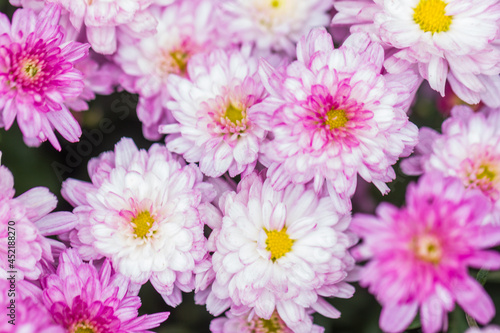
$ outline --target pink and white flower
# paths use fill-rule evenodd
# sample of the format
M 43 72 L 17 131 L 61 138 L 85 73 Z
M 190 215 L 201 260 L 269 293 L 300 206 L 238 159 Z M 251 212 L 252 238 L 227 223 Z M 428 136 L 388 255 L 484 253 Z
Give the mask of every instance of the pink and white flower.
M 262 118 L 262 126 L 273 134 L 273 139 L 266 142 L 262 148 L 262 163 L 269 167 L 268 174 L 274 186 L 279 190 L 290 183 L 306 183 L 313 180 L 316 192 L 322 191 L 325 179 L 328 190 L 338 210 L 342 212 L 350 211 L 350 198 L 355 191 L 357 174 L 367 181 L 373 183 L 385 194 L 389 189 L 386 184 L 396 177 L 392 167 L 400 156 L 408 156 L 417 141 L 417 127 L 409 121 L 405 111 L 411 102 L 409 87 L 399 82 L 398 77 L 381 75 L 384 52 L 379 44 L 371 43 L 365 34 L 353 34 L 347 39 L 343 46 L 335 50 L 330 35 L 323 29 L 314 29 L 300 40 L 297 47 L 297 60 L 282 70 L 273 69 L 266 61 L 262 61 L 260 71 L 264 84 L 271 95 L 260 106 L 268 116 Z
M 45 237 L 46 236 L 56 235 L 70 231 L 76 224 L 76 218 L 70 212 L 60 212 L 50 213 L 57 205 L 57 198 L 44 187 L 33 188 L 14 199 L 14 181 L 11 172 L 4 166 L 0 166 L 0 278 L 4 279 L 9 276 L 8 271 L 16 271 L 16 281 L 25 279 L 36 280 L 54 263 L 53 250 L 59 252 L 66 248 L 62 243 Z M 14 258 L 8 255 L 15 254 Z
M 273 51 L 285 51 L 289 56 L 294 56 L 295 45 L 302 35 L 306 33 L 313 27 L 326 26 L 330 18 L 328 11 L 332 6 L 332 0 L 310 0 L 306 1 L 296 0 L 226 0 L 221 2 L 222 13 L 220 29 L 223 36 L 239 43 L 254 43 L 257 50 L 268 54 Z
M 120 66 L 124 73 L 121 78 L 121 84 L 128 91 L 139 94 L 139 102 L 137 108 L 137 114 L 143 125 L 143 133 L 146 138 L 152 140 L 159 140 L 161 135 L 158 131 L 159 125 L 172 123 L 176 122 L 165 104 L 172 99 L 168 90 L 168 78 L 172 73 L 184 77 L 188 76 L 187 68 L 189 59 L 196 53 L 211 51 L 216 43 L 221 43 L 216 30 L 217 22 L 215 18 L 216 8 L 211 0 L 197 1 L 178 1 L 171 5 L 163 7 L 155 6 L 150 7 L 149 11 L 158 21 L 158 31 L 154 36 L 138 39 L 131 38 L 126 34 L 118 34 L 120 42 L 114 59 Z
M 217 318 L 212 320 L 210 324 L 210 331 L 213 333 L 232 333 L 236 332 L 247 333 L 269 333 L 273 332 L 286 333 L 293 333 L 275 311 L 270 319 L 265 319 L 256 317 L 253 310 L 241 315 L 234 315 L 229 311 L 226 313 L 226 317 Z M 314 324 L 310 333 L 324 333 L 324 328 Z
M 106 152 L 91 160 L 88 167 L 92 183 L 69 179 L 63 183 L 62 196 L 75 207 L 74 212 L 79 217 L 79 225 L 68 235 L 72 246 L 78 249 L 79 254 L 86 260 L 104 257 L 109 258 L 115 270 L 130 279 L 138 288 L 149 280 L 170 306 L 177 306 L 181 301 L 181 291 L 189 292 L 195 288 L 194 270 L 207 260 L 206 240 L 203 233 L 205 215 L 204 210 L 216 209 L 209 203 L 216 194 L 212 186 L 202 182 L 202 174 L 195 165 L 185 165 L 183 160 L 171 155 L 165 147 L 155 144 L 148 150 L 139 150 L 131 139 L 124 138 L 115 147 L 115 152 Z
M 438 173 L 428 173 L 421 178 L 418 183 L 409 185 L 406 197 L 407 206 L 399 209 L 388 203 L 381 203 L 377 209 L 377 216 L 363 215 L 355 215 L 350 228 L 364 240 L 360 245 L 353 249 L 353 254 L 357 260 L 369 260 L 359 273 L 361 286 L 368 287 L 370 292 L 375 295 L 383 307 L 380 319 L 380 327 L 387 332 L 402 332 L 412 321 L 419 311 L 424 333 L 440 332 L 447 324 L 447 312 L 453 311 L 455 301 L 470 315 L 482 324 L 486 324 L 493 318 L 495 311 L 494 305 L 488 294 L 476 280 L 467 273 L 469 267 L 493 270 L 500 268 L 500 253 L 486 249 L 500 244 L 500 227 L 483 224 L 491 203 L 478 191 L 467 191 L 459 180 L 451 177 L 445 178 Z
M 261 176 L 253 173 L 239 182 L 237 192 L 225 192 L 219 202 L 223 217 L 222 221 L 217 225 L 211 225 L 214 229 L 210 237 L 216 248 L 212 258 L 213 268 L 216 276 L 207 299 L 207 308 L 213 315 L 219 315 L 229 307 L 235 316 L 239 316 L 251 310 L 254 316 L 270 321 L 276 313 L 293 332 L 309 333 L 314 330 L 309 311 L 316 311 L 330 318 L 339 318 L 340 312 L 327 302 L 323 297 L 333 297 L 350 298 L 354 292 L 354 288 L 345 282 L 348 272 L 354 267 L 354 261 L 347 249 L 356 242 L 356 238 L 346 230 L 350 221 L 350 215 L 338 215 L 328 197 L 320 197 L 310 188 L 303 185 L 290 185 L 280 192 L 272 188 L 270 180 L 263 180 Z
M 261 109 L 260 103 L 267 95 L 258 75 L 258 64 L 257 59 L 249 55 L 250 50 L 246 48 L 242 50 L 223 51 L 219 49 L 207 54 L 200 54 L 192 57 L 188 67 L 189 80 L 176 75 L 170 75 L 168 88 L 173 100 L 167 103 L 167 107 L 171 110 L 174 117 L 179 123 L 161 126 L 160 133 L 173 133 L 166 137 L 167 149 L 183 155 L 188 162 L 199 162 L 201 171 L 207 176 L 218 177 L 228 171 L 231 177 L 241 174 L 247 174 L 253 171 L 257 162 L 260 146 L 266 135 L 266 131 L 257 122 Z
M 82 73 L 75 68 L 75 64 L 86 57 L 88 53 L 88 44 L 83 44 L 76 42 L 63 42 L 64 35 L 58 23 L 60 15 L 60 7 L 53 5 L 48 5 L 37 15 L 30 9 L 18 9 L 14 14 L 11 25 L 6 15 L 0 13 L 0 107 L 1 112 L 0 126 L 9 129 L 16 118 L 19 126 L 27 143 L 33 147 L 48 139 L 55 148 L 61 150 L 60 145 L 53 131 L 57 130 L 64 138 L 71 142 L 77 142 L 82 132 L 80 126 L 63 103 L 80 95 L 84 87 Z
M 368 32 L 373 39 L 382 42 L 389 50 L 389 56 L 385 63 L 385 67 L 391 73 L 399 73 L 411 67 L 418 71 L 423 78 L 427 80 L 432 88 L 444 95 L 447 81 L 459 98 L 470 104 L 476 104 L 482 101 L 492 107 L 500 107 L 500 64 L 498 60 L 500 56 L 500 3 L 496 0 L 477 1 L 461 0 L 404 0 L 400 1 L 380 0 L 344 0 L 333 3 L 338 12 L 331 22 L 335 25 L 351 25 L 351 32 Z
M 169 312 L 156 313 L 152 315 L 145 315 L 138 317 L 138 310 L 141 305 L 140 297 L 127 295 L 130 280 L 119 274 L 113 273 L 110 262 L 105 260 L 99 271 L 90 263 L 83 263 L 76 250 L 70 249 L 61 254 L 57 273 L 45 277 L 42 282 L 43 292 L 43 303 L 50 312 L 53 319 L 69 333 L 88 332 L 142 333 L 153 332 L 148 329 L 156 327 L 168 318 Z
M 467 189 L 479 189 L 489 198 L 493 205 L 493 221 L 500 221 L 500 114 L 498 109 L 484 109 L 476 113 L 468 106 L 455 106 L 451 112 L 451 117 L 444 121 L 442 125 L 442 135 L 434 130 L 424 127 L 420 129 L 420 142 L 417 146 L 415 155 L 403 161 L 401 165 L 402 169 L 406 174 L 417 175 L 427 172 L 436 171 L 446 176 L 457 177 Z
M 90 1 L 86 0 L 45 0 L 49 2 L 57 3 L 70 13 L 70 20 L 75 29 L 79 31 L 85 27 L 87 38 L 92 47 L 96 52 L 104 54 L 112 54 L 116 51 L 117 43 L 117 29 L 119 28 L 132 35 L 145 37 L 155 34 L 157 22 L 147 9 L 151 3 L 166 4 L 172 2 L 172 0 L 96 0 Z

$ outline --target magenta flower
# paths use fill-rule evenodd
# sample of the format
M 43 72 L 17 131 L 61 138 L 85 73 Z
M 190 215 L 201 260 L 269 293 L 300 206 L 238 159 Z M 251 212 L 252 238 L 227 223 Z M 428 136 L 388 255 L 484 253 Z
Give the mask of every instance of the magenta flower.
M 77 142 L 81 134 L 81 128 L 64 104 L 67 100 L 73 99 L 80 95 L 84 87 L 82 73 L 74 68 L 75 63 L 87 56 L 89 45 L 76 42 L 63 42 L 64 35 L 58 23 L 60 15 L 60 7 L 53 5 L 47 5 L 38 16 L 30 9 L 18 9 L 14 14 L 11 25 L 6 15 L 0 13 L 0 94 L 1 126 L 9 129 L 16 118 L 27 144 L 35 146 L 48 139 L 57 150 L 62 149 L 53 131 L 57 130 L 64 138 L 71 142 Z
M 3 320 L 0 321 L 0 332 L 5 333 L 68 333 L 65 329 L 54 321 L 48 310 L 42 303 L 42 290 L 38 287 L 27 281 L 17 281 L 14 283 L 15 287 L 11 287 L 11 281 L 0 278 L 0 311 L 0 315 Z M 10 288 L 15 289 L 15 298 L 11 293 Z M 13 305 L 11 300 L 16 301 Z
M 484 225 L 484 219 L 489 209 L 490 202 L 478 191 L 467 191 L 459 180 L 452 178 L 444 178 L 437 173 L 430 173 L 423 176 L 418 183 L 409 185 L 406 200 L 407 206 L 399 209 L 388 203 L 382 203 L 377 210 L 377 216 L 357 215 L 352 219 L 351 230 L 363 238 L 363 243 L 354 249 L 352 254 L 360 260 L 370 260 L 362 269 L 360 283 L 376 296 L 383 307 L 380 319 L 380 327 L 386 332 L 401 332 L 408 326 L 419 310 L 424 333 L 440 332 L 447 323 L 447 312 L 453 311 L 455 301 L 469 314 L 482 324 L 486 324 L 493 318 L 495 310 L 492 300 L 478 282 L 468 274 L 468 267 L 492 270 L 500 268 L 500 253 L 486 249 L 500 244 L 500 226 Z
M 386 184 L 396 177 L 392 166 L 400 156 L 407 156 L 417 141 L 417 127 L 409 122 L 405 111 L 411 101 L 409 88 L 394 77 L 381 74 L 384 55 L 381 45 L 370 42 L 365 34 L 352 34 L 343 45 L 335 51 L 331 37 L 325 29 L 314 29 L 298 43 L 297 52 L 298 60 L 289 65 L 283 71 L 272 68 L 267 62 L 262 61 L 260 71 L 264 84 L 271 95 L 259 107 L 269 115 L 260 125 L 272 132 L 274 138 L 263 145 L 261 162 L 269 167 L 268 175 L 276 188 L 281 189 L 289 183 L 306 183 L 312 180 L 318 193 L 325 182 L 338 210 L 344 212 L 350 210 L 350 198 L 355 190 L 357 173 L 368 182 L 374 183 L 384 194 L 389 190 Z
M 477 112 L 466 106 L 456 106 L 451 111 L 451 117 L 444 121 L 442 125 L 442 134 L 432 129 L 424 127 L 420 129 L 420 141 L 416 148 L 416 154 L 401 162 L 402 171 L 411 175 L 419 175 L 425 172 L 436 171 L 446 176 L 457 177 L 467 189 L 479 189 L 489 198 L 493 205 L 491 221 L 497 223 L 500 219 L 500 109 L 492 109 L 484 108 Z
M 33 188 L 14 199 L 13 177 L 10 171 L 4 166 L 0 166 L 0 279 L 10 275 L 6 272 L 16 270 L 16 279 L 20 280 L 24 279 L 37 280 L 44 271 L 53 264 L 53 251 L 60 251 L 66 247 L 62 243 L 45 237 L 51 235 L 56 235 L 70 231 L 76 224 L 76 219 L 72 213 L 66 212 L 49 213 L 57 206 L 57 199 L 47 188 L 41 187 Z M 9 246 L 9 241 L 13 241 L 11 237 L 15 237 L 15 262 L 8 262 Z M 11 263 L 15 268 L 10 268 Z
M 43 295 L 43 302 L 50 312 L 54 320 L 65 328 L 69 333 L 86 332 L 103 332 L 126 333 L 138 332 L 145 333 L 157 326 L 168 318 L 169 313 L 165 312 L 142 316 L 138 317 L 138 312 L 141 302 L 139 296 L 127 296 L 129 280 L 122 275 L 113 273 L 110 262 L 105 260 L 99 271 L 90 263 L 84 263 L 75 250 L 71 249 L 61 253 L 57 274 L 52 274 L 42 279 Z

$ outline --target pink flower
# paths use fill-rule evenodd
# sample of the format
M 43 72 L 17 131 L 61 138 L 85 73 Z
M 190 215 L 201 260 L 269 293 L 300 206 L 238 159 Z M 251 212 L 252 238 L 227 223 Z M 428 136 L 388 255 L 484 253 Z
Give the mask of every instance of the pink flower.
M 466 0 L 402 0 L 398 1 L 382 0 L 345 0 L 335 2 L 334 5 L 338 12 L 331 22 L 335 25 L 351 25 L 351 32 L 368 32 L 373 40 L 381 42 L 389 49 L 389 56 L 384 65 L 390 73 L 399 73 L 411 67 L 427 80 L 432 88 L 444 95 L 447 81 L 459 98 L 470 104 L 476 104 L 481 101 L 492 107 L 500 107 L 500 64 L 498 60 L 500 56 L 500 3 L 496 0 L 488 0 L 477 2 Z
M 24 9 L 19 9 L 14 13 L 12 26 L 4 14 L 0 14 L 0 94 L 1 126 L 9 129 L 16 118 L 19 126 L 27 143 L 35 146 L 48 139 L 55 148 L 61 150 L 60 145 L 53 131 L 55 129 L 66 139 L 71 142 L 77 142 L 81 134 L 81 128 L 63 103 L 80 95 L 84 86 L 82 73 L 74 68 L 76 63 L 87 56 L 88 45 L 75 42 L 63 42 L 64 35 L 58 23 L 60 15 L 60 7 L 53 5 L 48 5 L 37 17 L 32 10 Z
M 57 274 L 52 274 L 44 278 L 42 282 L 43 292 L 43 302 L 56 322 L 65 328 L 67 332 L 85 332 L 148 333 L 150 328 L 156 327 L 168 318 L 169 312 L 163 312 L 150 315 L 137 316 L 141 301 L 138 296 L 127 296 L 129 280 L 119 274 L 113 273 L 109 260 L 105 260 L 99 271 L 90 263 L 84 263 L 75 250 L 71 249 L 61 253 Z
M 26 281 L 15 281 L 12 286 L 10 281 L 2 278 L 0 281 L 0 304 L 2 304 L 0 311 L 0 315 L 3 320 L 0 321 L 0 331 L 3 333 L 68 333 L 65 329 L 54 321 L 48 310 L 42 303 L 42 290 L 34 285 Z
M 63 212 L 49 213 L 57 206 L 57 199 L 47 188 L 41 187 L 33 188 L 14 199 L 13 177 L 10 171 L 4 166 L 0 166 L 0 278 L 4 279 L 11 274 L 7 271 L 15 271 L 16 280 L 30 279 L 35 280 L 53 264 L 53 251 L 61 252 L 65 247 L 62 243 L 45 237 L 51 235 L 57 235 L 73 229 L 76 224 L 76 218 L 70 212 Z M 9 257 L 15 247 L 15 258 Z
M 396 177 L 392 166 L 400 156 L 408 156 L 417 141 L 417 127 L 409 122 L 405 111 L 411 102 L 409 89 L 395 77 L 382 75 L 383 50 L 380 45 L 370 42 L 365 34 L 354 34 L 347 39 L 343 46 L 335 51 L 330 35 L 323 29 L 314 29 L 300 40 L 297 47 L 297 60 L 282 70 L 276 70 L 262 60 L 260 71 L 264 84 L 271 95 L 259 106 L 267 115 L 260 124 L 272 133 L 273 138 L 262 146 L 262 163 L 269 166 L 268 174 L 274 186 L 279 190 L 290 183 L 306 183 L 313 180 L 316 192 L 321 190 L 326 179 L 327 188 L 338 210 L 342 212 L 350 211 L 350 198 L 355 191 L 357 174 L 367 181 L 373 183 L 385 194 L 389 189 L 385 183 Z
M 160 126 L 160 133 L 175 133 L 166 137 L 167 149 L 183 155 L 188 162 L 199 162 L 201 171 L 207 176 L 218 177 L 228 171 L 231 177 L 241 174 L 245 175 L 253 171 L 257 162 L 260 146 L 267 132 L 257 122 L 261 109 L 260 103 L 267 95 L 258 75 L 258 64 L 257 59 L 249 55 L 250 49 L 225 51 L 219 49 L 210 53 L 193 56 L 189 62 L 188 73 L 190 80 L 174 75 L 170 75 L 168 88 L 173 100 L 167 104 L 178 124 Z
M 234 315 L 230 312 L 225 313 L 227 317 L 216 318 L 212 320 L 210 324 L 210 331 L 213 333 L 233 333 L 237 332 L 244 333 L 268 333 L 272 332 L 287 333 L 294 333 L 283 321 L 276 312 L 273 313 L 270 319 L 264 319 L 255 316 L 254 311 L 248 311 L 250 312 L 239 315 Z M 324 328 L 314 324 L 310 332 L 311 333 L 324 333 Z
M 479 191 L 466 191 L 460 181 L 454 178 L 444 178 L 437 173 L 428 173 L 421 178 L 418 184 L 410 184 L 406 197 L 407 206 L 399 209 L 388 203 L 382 203 L 377 210 L 377 216 L 355 215 L 350 228 L 363 239 L 362 244 L 353 249 L 353 255 L 359 260 L 370 259 L 360 272 L 360 284 L 376 296 L 383 308 L 380 318 L 380 327 L 386 332 L 401 332 L 408 326 L 419 310 L 424 333 L 440 332 L 446 324 L 447 313 L 453 310 L 455 301 L 470 315 L 482 324 L 486 324 L 493 318 L 495 311 L 494 305 L 487 293 L 477 281 L 468 274 L 469 267 L 491 270 L 500 268 L 500 253 L 486 249 L 500 244 L 500 226 L 483 225 L 490 203 Z
M 66 10 L 70 13 L 70 20 L 75 29 L 79 31 L 85 27 L 87 37 L 94 50 L 99 53 L 106 54 L 112 54 L 116 51 L 117 43 L 117 27 L 130 34 L 143 37 L 153 35 L 156 31 L 156 27 L 157 23 L 154 17 L 147 11 L 147 7 L 154 2 L 158 2 L 161 4 L 165 0 L 94 0 L 90 1 L 86 0 L 45 0 L 49 2 L 59 3 Z
M 189 59 L 196 53 L 211 51 L 216 43 L 220 43 L 216 30 L 217 22 L 215 18 L 216 8 L 212 1 L 196 1 L 178 1 L 166 7 L 153 6 L 149 8 L 149 12 L 158 20 L 158 33 L 151 37 L 136 39 L 122 33 L 118 35 L 120 42 L 115 58 L 124 73 L 121 78 L 121 83 L 128 91 L 139 94 L 139 102 L 137 108 L 137 114 L 143 125 L 143 132 L 146 139 L 157 140 L 162 136 L 158 131 L 159 125 L 172 123 L 176 122 L 166 105 L 172 98 L 168 90 L 168 78 L 172 73 L 184 77 L 188 76 L 187 68 Z
M 181 291 L 190 292 L 195 288 L 195 273 L 200 265 L 205 267 L 207 256 L 206 240 L 204 236 L 204 220 L 210 211 L 216 209 L 209 202 L 216 196 L 212 186 L 203 182 L 201 173 L 195 165 L 186 166 L 183 160 L 174 156 L 163 146 L 155 144 L 147 151 L 138 149 L 131 139 L 124 138 L 116 146 L 114 152 L 106 152 L 91 160 L 88 167 L 92 183 L 69 179 L 63 183 L 62 194 L 75 208 L 74 212 L 80 220 L 75 230 L 68 235 L 71 243 L 85 260 L 108 257 L 115 270 L 128 278 L 138 288 L 149 280 L 170 306 L 177 306 L 182 300 Z
M 239 316 L 252 310 L 252 316 L 274 321 L 278 315 L 292 332 L 309 333 L 314 329 L 309 313 L 314 311 L 331 318 L 338 318 L 341 313 L 322 297 L 350 298 L 355 289 L 344 280 L 355 264 L 347 250 L 357 239 L 345 231 L 350 221 L 350 215 L 338 215 L 329 197 L 320 197 L 309 187 L 302 185 L 290 185 L 280 192 L 273 189 L 269 180 L 263 180 L 261 176 L 254 173 L 241 179 L 236 192 L 225 192 L 219 201 L 223 217 L 219 223 L 211 225 L 214 229 L 209 237 L 216 247 L 212 258 L 213 270 L 216 275 L 206 302 L 208 311 L 217 316 L 230 307 L 234 315 Z
M 451 112 L 451 117 L 444 121 L 442 125 L 442 135 L 427 127 L 420 128 L 420 142 L 417 146 L 415 155 L 403 161 L 401 165 L 404 172 L 411 175 L 418 175 L 424 172 L 435 171 L 439 172 L 446 176 L 458 177 L 466 189 L 479 189 L 493 202 L 493 210 L 491 218 L 500 222 L 500 114 L 498 109 L 489 109 L 483 108 L 479 113 L 466 106 L 455 106 Z

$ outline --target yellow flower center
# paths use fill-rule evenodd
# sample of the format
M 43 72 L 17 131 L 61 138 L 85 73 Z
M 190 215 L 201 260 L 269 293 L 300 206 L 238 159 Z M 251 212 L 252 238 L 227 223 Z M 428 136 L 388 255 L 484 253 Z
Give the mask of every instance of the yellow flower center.
M 286 231 L 288 229 L 284 228 L 280 231 L 274 230 L 267 231 L 269 230 L 264 229 L 267 235 L 266 244 L 267 245 L 266 250 L 271 251 L 271 258 L 273 262 L 286 254 L 291 251 L 294 240 L 290 239 Z
M 148 211 L 144 211 L 140 213 L 134 218 L 131 221 L 132 224 L 135 225 L 134 230 L 136 236 L 140 238 L 144 238 L 148 233 L 152 226 L 154 222 L 154 219 L 153 219 Z
M 257 333 L 255 332 L 264 333 L 285 333 L 290 332 L 286 325 L 276 312 L 274 312 L 269 320 L 265 319 L 259 318 L 255 321 L 255 329 L 251 332 Z
M 476 178 L 480 180 L 485 178 L 489 180 L 490 182 L 494 180 L 496 177 L 496 172 L 490 169 L 488 165 L 484 165 L 480 167 L 477 174 L 476 173 Z
M 74 333 L 94 333 L 94 330 L 92 328 L 84 327 L 77 327 Z
M 244 118 L 243 110 L 235 107 L 231 104 L 227 107 L 225 114 L 223 116 L 229 119 L 232 123 L 236 125 L 238 120 L 240 123 Z
M 82 322 L 78 323 L 71 328 L 70 327 L 69 332 L 74 333 L 95 333 L 95 332 L 92 325 L 86 322 Z
M 32 78 L 35 77 L 39 70 L 37 66 L 36 65 L 32 63 L 28 63 L 24 68 L 25 73 L 30 77 Z
M 271 3 L 271 7 L 276 8 L 280 7 L 280 1 L 278 0 L 272 0 Z
M 441 244 L 438 238 L 432 235 L 425 235 L 419 237 L 414 240 L 413 244 L 413 248 L 417 257 L 422 260 L 435 264 L 439 263 L 442 257 L 442 251 Z
M 344 110 L 343 110 L 332 109 L 326 113 L 325 125 L 329 126 L 330 130 L 336 129 L 337 128 L 344 127 L 348 121 L 348 119 Z
M 186 53 L 181 51 L 174 51 L 170 53 L 170 55 L 175 64 L 178 68 L 181 74 L 182 73 L 186 73 L 187 64 L 189 57 L 190 56 Z
M 452 16 L 445 15 L 445 8 L 447 4 L 444 0 L 420 0 L 418 4 L 414 9 L 414 13 L 413 18 L 415 23 L 419 25 L 421 30 L 425 32 L 431 32 L 432 34 L 442 32 L 448 31 L 452 21 Z

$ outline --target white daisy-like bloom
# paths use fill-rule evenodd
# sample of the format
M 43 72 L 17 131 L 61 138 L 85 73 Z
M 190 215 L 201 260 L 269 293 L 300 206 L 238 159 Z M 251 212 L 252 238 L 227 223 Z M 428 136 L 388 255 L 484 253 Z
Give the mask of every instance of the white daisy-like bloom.
M 313 310 L 331 318 L 338 318 L 341 314 L 322 297 L 337 297 L 348 298 L 352 296 L 355 288 L 345 282 L 348 272 L 354 267 L 354 260 L 348 252 L 348 248 L 354 244 L 357 239 L 346 231 L 350 221 L 350 214 L 338 215 L 329 197 L 320 197 L 310 188 L 304 185 L 290 185 L 281 191 L 274 190 L 269 180 L 263 180 L 262 175 L 252 173 L 239 183 L 237 191 L 225 192 L 219 202 L 223 217 L 222 221 L 214 230 L 210 238 L 214 238 L 216 249 L 212 258 L 213 267 L 216 277 L 207 300 L 207 308 L 213 315 L 219 315 L 229 307 L 236 316 L 252 309 L 258 317 L 269 320 L 275 311 L 292 331 L 308 333 L 312 331 L 312 321 L 307 312 Z
M 489 198 L 494 207 L 489 222 L 500 223 L 500 109 L 492 109 L 484 108 L 478 112 L 474 112 L 469 106 L 456 106 L 451 111 L 451 117 L 444 121 L 442 127 L 442 134 L 425 127 L 420 129 L 420 142 L 417 146 L 415 155 L 403 161 L 401 165 L 404 172 L 411 175 L 419 175 L 426 172 L 437 171 L 445 175 L 459 178 L 467 189 L 480 190 Z
M 84 261 L 104 257 L 109 258 L 115 270 L 130 279 L 132 283 L 140 286 L 149 280 L 170 306 L 177 306 L 181 301 L 181 291 L 189 292 L 195 288 L 195 280 L 194 271 L 198 265 L 203 265 L 207 258 L 206 240 L 204 236 L 203 210 L 216 209 L 209 203 L 216 194 L 212 186 L 202 182 L 203 175 L 195 165 L 184 165 L 183 161 L 171 155 L 164 146 L 155 144 L 148 150 L 139 150 L 131 139 L 124 138 L 116 146 L 114 152 L 107 152 L 89 162 L 89 172 L 92 184 L 68 178 L 63 184 L 62 195 L 75 207 L 74 212 L 79 218 L 79 226 L 69 236 L 72 247 L 77 248 Z
M 326 26 L 330 18 L 328 11 L 332 6 L 332 0 L 310 0 L 306 1 L 300 0 L 224 0 L 221 4 L 224 23 L 221 27 L 226 34 L 230 34 L 235 41 L 255 43 L 258 49 L 265 52 L 276 51 L 284 51 L 291 56 L 295 56 L 295 44 L 303 34 L 308 32 L 313 27 Z
M 231 177 L 241 174 L 247 174 L 253 171 L 257 162 L 260 145 L 266 135 L 266 131 L 255 122 L 261 111 L 260 103 L 267 95 L 258 73 L 258 60 L 250 55 L 250 49 L 245 47 L 241 50 L 226 51 L 219 49 L 212 52 L 194 55 L 189 62 L 187 70 L 189 79 L 176 75 L 170 75 L 168 79 L 168 88 L 173 100 L 166 104 L 179 124 L 160 126 L 160 133 L 170 134 L 166 139 L 168 149 L 183 156 L 189 162 L 199 162 L 201 171 L 207 176 L 218 177 L 228 171 Z
M 383 43 L 386 47 L 391 48 L 385 66 L 390 73 L 398 73 L 412 67 L 427 81 L 433 89 L 444 95 L 446 80 L 450 84 L 453 90 L 461 99 L 470 104 L 476 104 L 482 101 L 492 107 L 500 107 L 500 64 L 498 60 L 500 56 L 500 2 L 496 0 L 473 1 L 467 0 L 402 0 L 398 1 L 386 0 L 348 0 L 346 1 L 336 1 L 334 5 L 338 12 L 331 22 L 335 25 L 351 25 L 351 32 L 368 31 L 372 38 Z

